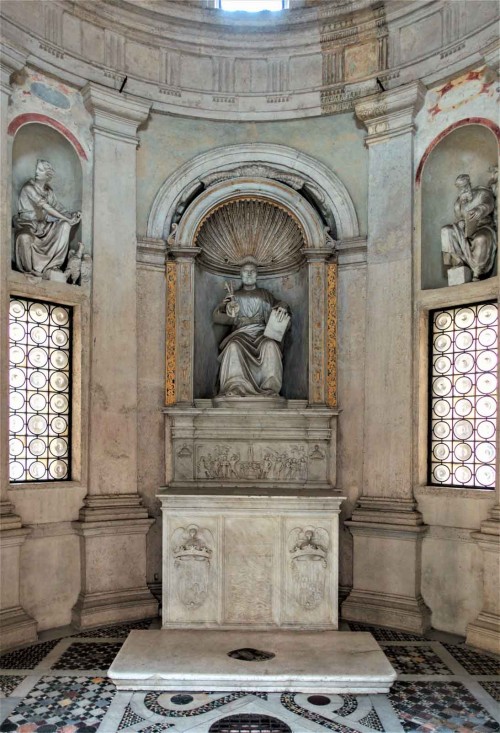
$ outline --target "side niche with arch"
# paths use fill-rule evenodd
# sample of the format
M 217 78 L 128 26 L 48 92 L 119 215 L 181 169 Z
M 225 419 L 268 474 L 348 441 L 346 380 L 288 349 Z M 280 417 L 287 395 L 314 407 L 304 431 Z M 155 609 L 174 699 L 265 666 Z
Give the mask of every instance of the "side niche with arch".
M 464 121 L 446 130 L 429 147 L 425 154 L 417 176 L 421 183 L 421 286 L 424 290 L 431 289 L 448 287 L 447 268 L 444 264 L 441 245 L 441 227 L 455 223 L 454 205 L 459 193 L 455 181 L 460 174 L 469 174 L 472 187 L 491 188 L 492 169 L 498 166 L 498 137 L 500 130 L 493 124 L 481 124 Z M 491 275 L 497 275 L 496 261 Z
M 52 126 L 36 122 L 21 126 L 16 132 L 12 150 L 12 217 L 18 212 L 18 202 L 21 189 L 26 182 L 34 178 L 37 159 L 46 160 L 53 166 L 55 173 L 51 185 L 58 200 L 66 211 L 83 211 L 83 175 L 81 162 L 71 143 Z M 76 243 L 82 240 L 82 221 L 77 225 L 72 227 L 70 234 L 69 249 L 76 249 Z M 15 232 L 12 228 L 12 266 L 15 270 Z

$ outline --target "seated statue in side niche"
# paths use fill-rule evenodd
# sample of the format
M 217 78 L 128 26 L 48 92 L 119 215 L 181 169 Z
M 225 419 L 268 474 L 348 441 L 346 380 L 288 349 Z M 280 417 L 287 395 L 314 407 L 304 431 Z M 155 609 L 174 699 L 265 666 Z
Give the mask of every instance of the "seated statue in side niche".
M 50 278 L 52 272 L 61 276 L 53 278 L 65 281 L 66 277 L 61 269 L 67 257 L 71 228 L 81 221 L 81 212 L 67 212 L 57 199 L 50 184 L 54 174 L 54 169 L 48 161 L 38 159 L 34 178 L 27 181 L 23 186 L 19 195 L 18 212 L 14 217 L 13 222 L 16 233 L 15 244 L 16 266 L 19 271 L 39 277 Z
M 249 258 L 243 263 L 240 273 L 243 286 L 234 293 L 231 286 L 225 285 L 229 293 L 213 312 L 214 323 L 232 326 L 232 331 L 220 344 L 219 396 L 262 396 L 277 397 L 281 389 L 283 372 L 281 346 L 278 339 L 283 336 L 290 319 L 290 310 L 287 304 L 276 300 L 268 290 L 257 287 L 257 267 L 254 261 Z M 273 336 L 269 337 L 268 323 L 271 316 L 274 323 Z
M 470 270 L 474 281 L 490 276 L 494 266 L 497 244 L 497 235 L 494 221 L 495 197 L 492 189 L 480 186 L 471 187 L 470 178 L 467 174 L 462 174 L 457 177 L 455 184 L 459 191 L 459 195 L 454 204 L 455 223 L 441 227 L 441 239 L 444 264 L 452 267 L 467 266 Z

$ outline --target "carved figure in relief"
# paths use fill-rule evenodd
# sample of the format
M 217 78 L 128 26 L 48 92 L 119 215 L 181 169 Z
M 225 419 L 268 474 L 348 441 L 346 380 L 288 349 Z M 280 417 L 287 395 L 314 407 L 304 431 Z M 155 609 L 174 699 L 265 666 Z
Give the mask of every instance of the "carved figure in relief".
M 230 453 L 229 446 L 219 445 L 211 452 L 198 457 L 197 470 L 199 478 L 232 480 L 230 479 L 240 479 L 306 481 L 307 477 L 308 462 L 304 446 L 293 446 L 290 451 L 280 453 L 272 448 L 268 448 L 261 459 L 255 458 L 253 446 L 249 446 L 247 460 L 242 460 L 239 452 Z
M 481 186 L 472 187 L 469 175 L 462 174 L 457 177 L 455 184 L 459 191 L 459 195 L 454 203 L 455 223 L 443 226 L 441 230 L 441 239 L 444 264 L 453 267 L 465 266 L 469 268 L 472 274 L 472 280 L 477 280 L 490 276 L 493 270 L 497 248 L 497 234 L 494 221 L 495 199 L 493 189 Z
M 66 276 L 61 270 L 68 254 L 70 231 L 81 221 L 81 212 L 67 212 L 58 201 L 50 184 L 55 172 L 51 164 L 44 160 L 38 160 L 34 178 L 27 181 L 23 186 L 19 196 L 18 211 L 13 220 L 16 235 L 15 242 L 15 257 L 18 270 L 35 276 L 66 281 Z
M 278 325 L 290 319 L 290 310 L 287 304 L 276 300 L 268 290 L 257 287 L 257 267 L 254 261 L 250 259 L 242 264 L 241 273 L 242 287 L 235 291 L 228 285 L 228 293 L 222 302 L 214 309 L 213 318 L 215 323 L 232 326 L 232 331 L 221 343 L 219 382 L 219 395 L 244 397 L 253 395 L 270 396 L 278 396 L 281 389 L 283 371 L 281 346 L 277 339 L 264 334 L 272 313 Z
M 209 545 L 213 545 L 213 539 L 209 530 L 200 528 L 193 524 L 185 528 L 181 527 L 174 531 L 172 537 L 172 552 L 174 559 L 174 571 L 177 576 L 176 589 L 179 600 L 186 606 L 193 609 L 201 606 L 206 599 L 209 591 L 210 573 L 210 563 L 213 551 Z

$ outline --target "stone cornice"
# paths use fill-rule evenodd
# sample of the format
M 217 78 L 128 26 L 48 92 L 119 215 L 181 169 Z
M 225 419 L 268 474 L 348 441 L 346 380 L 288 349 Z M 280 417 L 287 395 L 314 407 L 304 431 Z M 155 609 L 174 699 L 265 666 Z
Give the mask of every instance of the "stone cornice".
M 93 129 L 103 134 L 129 142 L 137 143 L 136 133 L 139 126 L 148 118 L 151 104 L 130 95 L 121 94 L 116 91 L 91 82 L 88 82 L 81 91 L 82 97 L 86 108 L 93 118 L 94 122 Z
M 423 105 L 426 92 L 426 88 L 419 80 L 389 91 L 379 93 L 371 96 L 356 104 L 355 113 L 358 118 L 366 127 L 368 134 L 366 140 L 367 144 L 380 142 L 388 138 L 414 131 L 415 127 L 414 123 L 415 117 Z
M 137 263 L 146 268 L 151 269 L 156 269 L 164 271 L 167 248 L 166 242 L 161 239 L 142 237 L 137 237 Z

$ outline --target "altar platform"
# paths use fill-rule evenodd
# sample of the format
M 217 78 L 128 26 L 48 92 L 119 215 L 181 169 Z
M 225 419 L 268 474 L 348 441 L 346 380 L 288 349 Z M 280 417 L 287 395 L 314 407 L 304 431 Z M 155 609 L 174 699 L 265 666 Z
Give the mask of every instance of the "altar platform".
M 268 631 L 264 632 L 242 631 L 161 629 L 132 631 L 109 669 L 108 676 L 119 690 L 167 690 L 196 692 L 201 691 L 267 691 L 312 692 L 330 694 L 344 693 L 361 694 L 387 693 L 396 678 L 396 673 L 373 636 L 366 632 L 320 631 L 314 632 Z

